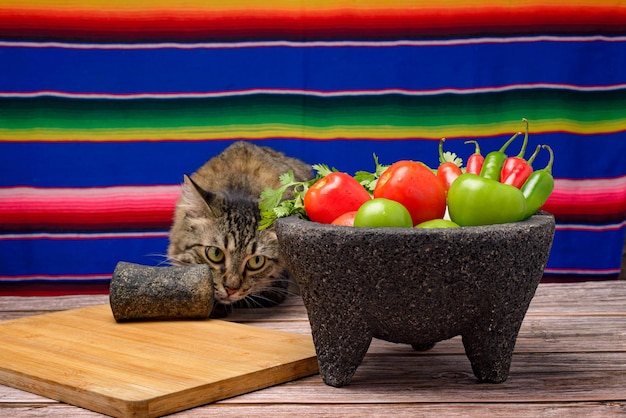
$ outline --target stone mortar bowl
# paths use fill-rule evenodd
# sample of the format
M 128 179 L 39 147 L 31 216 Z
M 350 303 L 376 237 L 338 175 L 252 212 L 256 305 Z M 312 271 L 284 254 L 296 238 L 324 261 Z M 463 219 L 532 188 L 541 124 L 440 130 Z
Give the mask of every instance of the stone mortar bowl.
M 555 226 L 554 217 L 543 211 L 524 221 L 506 224 L 445 229 L 387 228 L 360 228 L 326 225 L 290 217 L 277 220 L 275 226 L 281 250 L 292 275 L 299 286 L 308 315 L 322 379 L 327 385 L 339 387 L 348 385 L 366 353 L 373 338 L 410 345 L 417 350 L 428 350 L 438 342 L 460 335 L 475 376 L 482 382 L 500 383 L 507 379 L 518 332 L 542 276 L 551 249 Z

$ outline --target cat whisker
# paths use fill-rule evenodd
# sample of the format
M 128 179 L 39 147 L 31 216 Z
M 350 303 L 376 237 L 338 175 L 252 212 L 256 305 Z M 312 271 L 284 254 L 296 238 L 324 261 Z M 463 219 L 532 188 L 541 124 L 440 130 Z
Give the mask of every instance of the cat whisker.
M 292 291 L 289 286 L 283 287 L 274 287 L 270 286 L 268 287 L 262 288 L 261 287 L 260 292 L 266 293 L 264 292 L 270 292 L 280 294 L 295 296 L 299 296 L 300 295 L 296 292 Z M 286 279 L 287 285 L 291 284 L 291 282 L 287 280 Z
M 156 253 L 152 253 L 147 255 L 147 256 L 160 259 L 162 260 L 157 263 L 157 266 L 161 267 L 162 266 L 168 266 L 173 264 L 172 261 L 172 257 L 171 257 L 166 254 Z
M 272 287 L 271 286 L 260 289 L 260 291 L 241 300 L 250 308 L 273 306 L 281 303 L 289 296 L 298 296 L 298 294 L 287 288 Z M 269 297 L 268 294 L 274 295 Z
M 227 316 L 231 313 L 233 309 L 232 305 L 225 305 L 217 303 L 214 303 L 211 310 L 210 317 L 213 318 L 221 318 Z
M 263 308 L 263 305 L 259 302 L 257 297 L 253 296 L 249 296 L 245 298 L 240 301 L 245 304 L 247 309 Z
M 189 262 L 186 258 L 184 254 L 180 254 L 172 256 L 168 255 L 166 260 L 163 263 L 167 262 L 171 265 L 175 265 L 182 266 L 194 264 Z

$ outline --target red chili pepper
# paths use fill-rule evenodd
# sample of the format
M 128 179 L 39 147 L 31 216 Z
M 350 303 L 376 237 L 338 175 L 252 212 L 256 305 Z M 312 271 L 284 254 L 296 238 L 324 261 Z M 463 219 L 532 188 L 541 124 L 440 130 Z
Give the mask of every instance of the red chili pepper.
M 500 175 L 500 182 L 504 183 L 505 181 L 513 171 L 519 170 L 523 167 L 528 165 L 527 161 L 524 158 L 528 142 L 528 134 L 529 128 L 527 119 L 524 118 L 523 121 L 526 125 L 526 130 L 524 139 L 520 153 L 516 156 L 508 157 L 505 161 L 502 167 Z M 529 176 L 533 169 L 528 174 Z
M 469 141 L 465 141 L 465 144 L 474 143 L 475 145 L 475 152 L 468 158 L 466 168 L 466 173 L 470 173 L 474 174 L 479 175 L 484 161 L 484 157 L 481 153 L 479 145 L 477 141 L 471 140 Z
M 439 158 L 440 164 L 437 170 L 437 177 L 439 178 L 445 189 L 447 191 L 456 178 L 462 174 L 460 167 L 462 160 L 456 156 L 456 154 L 448 152 L 444 155 L 443 150 L 443 142 L 445 142 L 445 138 L 442 138 L 439 143 Z
M 520 189 L 533 172 L 532 164 L 540 149 L 541 149 L 541 145 L 538 145 L 535 151 L 527 161 L 523 164 L 517 165 L 501 183 L 511 185 Z

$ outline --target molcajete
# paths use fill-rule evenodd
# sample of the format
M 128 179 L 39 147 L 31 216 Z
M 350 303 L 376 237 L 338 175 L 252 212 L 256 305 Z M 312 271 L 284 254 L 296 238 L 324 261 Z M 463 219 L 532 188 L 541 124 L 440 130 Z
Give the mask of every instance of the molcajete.
M 299 286 L 308 314 L 322 378 L 326 384 L 338 387 L 348 385 L 362 361 L 373 338 L 399 343 L 411 344 L 416 350 L 430 349 L 438 342 L 460 335 L 475 376 L 482 382 L 500 383 L 507 379 L 519 329 L 542 276 L 551 249 L 555 226 L 554 217 L 543 211 L 524 221 L 498 225 L 437 229 L 395 228 L 357 228 L 319 224 L 294 217 L 279 219 L 275 225 L 281 251 L 292 274 Z

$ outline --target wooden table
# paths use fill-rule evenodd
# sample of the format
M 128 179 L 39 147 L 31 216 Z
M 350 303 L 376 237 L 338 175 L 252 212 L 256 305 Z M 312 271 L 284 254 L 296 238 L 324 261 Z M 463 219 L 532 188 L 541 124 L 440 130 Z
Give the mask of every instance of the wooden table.
M 257 416 L 290 417 L 317 416 L 350 417 L 399 415 L 404 416 L 443 416 L 447 417 L 474 416 L 547 417 L 579 416 L 596 417 L 626 416 L 626 281 L 607 281 L 566 284 L 541 283 L 521 329 L 508 381 L 502 384 L 479 384 L 474 378 L 459 337 L 439 343 L 432 351 L 419 353 L 406 346 L 375 340 L 350 385 L 343 388 L 327 387 L 317 375 L 178 413 L 176 417 L 234 417 Z M 100 414 L 0 385 L 0 416 L 24 417 L 53 416 L 76 417 L 92 417 Z M 108 303 L 108 296 L 101 295 L 42 298 L 0 297 L 0 320 L 4 320 L 61 310 Z M 301 298 L 293 297 L 277 308 L 241 311 L 228 319 L 236 322 L 300 333 L 311 333 Z

